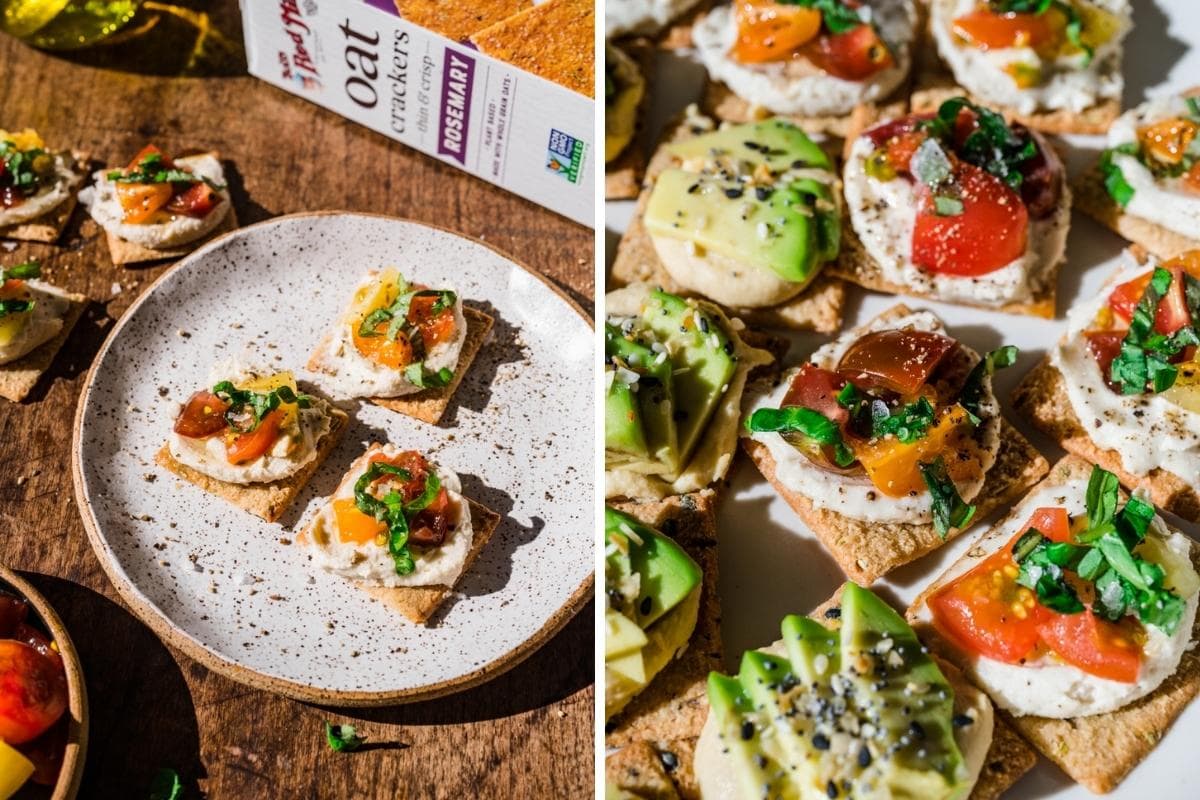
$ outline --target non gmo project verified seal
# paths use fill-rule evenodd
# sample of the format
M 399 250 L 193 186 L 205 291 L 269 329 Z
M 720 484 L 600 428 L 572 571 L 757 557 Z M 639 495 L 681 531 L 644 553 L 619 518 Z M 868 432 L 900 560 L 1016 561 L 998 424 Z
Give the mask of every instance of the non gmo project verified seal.
M 580 172 L 585 146 L 584 142 L 556 129 L 552 129 L 549 138 L 546 168 L 550 172 L 558 174 L 573 184 L 578 183 L 580 178 Z

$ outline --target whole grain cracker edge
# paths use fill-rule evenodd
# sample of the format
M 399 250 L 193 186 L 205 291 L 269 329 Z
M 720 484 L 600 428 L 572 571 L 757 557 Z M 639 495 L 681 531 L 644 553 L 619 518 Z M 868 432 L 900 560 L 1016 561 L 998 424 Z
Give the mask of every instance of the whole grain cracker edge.
M 50 368 L 55 358 L 86 309 L 89 299 L 81 294 L 69 293 L 70 306 L 64 315 L 62 328 L 54 337 L 15 361 L 0 366 L 0 396 L 13 402 L 21 402 L 30 394 L 42 377 Z

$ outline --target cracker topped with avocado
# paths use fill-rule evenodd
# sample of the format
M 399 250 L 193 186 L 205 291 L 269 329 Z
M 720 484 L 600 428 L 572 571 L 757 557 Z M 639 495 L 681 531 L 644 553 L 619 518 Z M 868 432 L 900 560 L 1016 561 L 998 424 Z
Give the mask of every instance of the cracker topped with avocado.
M 692 106 L 683 119 L 669 129 L 647 172 L 647 187 L 639 201 L 637 216 L 621 241 L 612 271 L 617 284 L 649 280 L 678 293 L 703 296 L 731 309 L 754 324 L 831 332 L 840 327 L 844 290 L 840 282 L 822 277 L 822 267 L 837 258 L 840 234 L 840 193 L 830 157 L 797 126 L 781 118 L 717 128 L 712 120 L 699 114 Z
M 650 499 L 702 489 L 726 475 L 736 442 L 740 402 L 750 369 L 773 362 L 771 354 L 745 345 L 734 323 L 712 304 L 639 285 L 611 293 L 606 297 L 605 352 L 605 496 Z

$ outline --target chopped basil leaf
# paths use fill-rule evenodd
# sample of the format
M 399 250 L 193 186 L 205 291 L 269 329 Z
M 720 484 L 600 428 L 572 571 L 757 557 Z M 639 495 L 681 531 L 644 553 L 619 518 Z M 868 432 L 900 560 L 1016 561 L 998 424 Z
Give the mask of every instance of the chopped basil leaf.
M 1019 133 L 1008 125 L 1003 116 L 985 107 L 973 104 L 964 97 L 955 97 L 942 103 L 935 117 L 922 123 L 922 128 L 945 144 L 954 147 L 959 114 L 965 108 L 973 112 L 978 126 L 954 149 L 964 160 L 987 171 L 1016 190 L 1024 181 L 1019 165 L 1037 156 L 1038 150 L 1036 142 L 1028 132 Z
M 22 197 L 30 197 L 37 193 L 43 184 L 48 183 L 54 176 L 55 162 L 52 156 L 41 149 L 19 150 L 11 140 L 0 141 L 0 163 L 4 168 L 0 173 L 0 186 L 8 186 L 18 191 Z
M 1094 54 L 1092 49 L 1082 42 L 1082 19 L 1073 5 L 1065 0 L 988 0 L 988 7 L 995 13 L 1018 13 L 1041 14 L 1052 8 L 1061 12 L 1066 18 L 1065 31 L 1069 42 L 1086 54 L 1085 65 L 1090 62 Z
M 211 392 L 230 405 L 225 413 L 225 420 L 234 431 L 240 433 L 250 433 L 257 429 L 265 416 L 279 407 L 283 403 L 295 404 L 302 408 L 310 408 L 312 399 L 309 395 L 295 393 L 289 386 L 280 386 L 268 392 L 261 392 L 237 389 L 231 381 L 221 381 L 213 387 Z
M 350 725 L 335 725 L 325 722 L 325 735 L 328 746 L 336 752 L 352 752 L 358 749 L 364 742 L 364 737 L 358 735 L 354 726 Z
M 159 768 L 155 773 L 151 781 L 148 796 L 149 800 L 180 800 L 183 795 L 183 784 L 178 772 L 171 768 Z
M 939 216 L 956 216 L 961 215 L 964 211 L 964 205 L 961 199 L 953 196 L 935 195 L 933 199 L 935 213 Z
M 1119 498 L 1119 481 L 1114 474 L 1098 466 L 1094 466 L 1091 474 L 1086 492 L 1086 508 L 1088 529 L 1093 530 L 1113 520 L 1116 514 L 1116 508 Z
M 933 425 L 936 413 L 934 408 L 927 398 L 923 396 L 914 402 L 903 406 L 888 414 L 885 405 L 881 404 L 884 414 L 880 416 L 873 416 L 872 436 L 879 437 L 893 434 L 900 443 L 908 444 L 925 437 L 929 427 Z M 880 409 L 873 407 L 872 414 Z
M 354 487 L 355 506 L 359 511 L 385 524 L 388 529 L 387 540 L 388 550 L 393 559 L 395 570 L 398 575 L 409 575 L 416 567 L 408 547 L 411 520 L 434 501 L 443 487 L 435 471 L 431 469 L 426 474 L 424 487 L 421 494 L 408 503 L 404 502 L 401 493 L 391 490 L 382 498 L 375 497 L 370 490 L 375 481 L 386 476 L 392 476 L 402 481 L 412 480 L 412 475 L 409 471 L 386 462 L 374 461 L 356 481 Z
M 1006 368 L 1014 364 L 1019 352 L 1017 346 L 1007 345 L 987 353 L 975 366 L 968 375 L 959 396 L 958 402 L 967 412 L 969 418 L 973 425 L 979 425 L 982 421 L 981 404 L 985 395 L 985 378 L 991 377 L 997 369 Z
M 1107 149 L 1102 153 L 1099 163 L 1099 169 L 1104 179 L 1104 185 L 1109 195 L 1121 208 L 1125 208 L 1132 199 L 1135 193 L 1134 189 L 1126 180 L 1120 168 L 1113 161 L 1113 156 L 1118 153 L 1137 156 L 1138 150 L 1137 145 L 1128 144 L 1113 148 Z
M 823 25 L 832 33 L 837 34 L 844 33 L 860 26 L 864 23 L 857 10 L 849 6 L 841 0 L 777 0 L 784 5 L 792 5 L 815 9 L 821 12 Z
M 820 413 L 808 408 L 789 406 L 781 409 L 761 408 L 754 411 L 746 422 L 746 428 L 752 432 L 797 433 L 817 444 L 831 446 L 833 450 L 835 463 L 840 467 L 847 467 L 854 463 L 855 457 L 843 441 L 838 425 Z
M 1193 324 L 1182 328 L 1169 337 L 1154 332 L 1155 318 L 1159 303 L 1169 290 L 1173 277 L 1170 271 L 1160 267 L 1155 269 L 1149 283 L 1134 310 L 1130 326 L 1122 342 L 1121 350 L 1110 366 L 1110 380 L 1119 386 L 1123 395 L 1146 393 L 1148 383 L 1154 393 L 1163 392 L 1174 384 L 1179 370 L 1168 360 L 1189 346 L 1200 345 L 1200 338 Z M 1197 290 L 1193 289 L 1194 300 Z
M 30 312 L 35 306 L 35 302 L 31 300 L 8 299 L 0 300 L 0 319 L 12 314 Z
M 1063 580 L 1064 570 L 1072 567 L 1084 557 L 1086 548 L 1068 543 L 1054 542 L 1032 527 L 1018 541 L 1013 549 L 1013 556 L 1020 569 L 1016 583 L 1035 592 L 1039 602 L 1044 606 L 1060 613 L 1073 614 L 1084 610 L 1084 606 L 1069 583 Z
M 36 260 L 32 260 L 7 268 L 0 268 L 0 285 L 9 280 L 26 280 L 40 278 L 41 276 L 40 262 Z
M 931 494 L 934 527 L 939 536 L 944 539 L 951 529 L 963 529 L 969 524 L 976 510 L 976 506 L 966 504 L 962 499 L 955 485 L 948 475 L 943 457 L 939 455 L 932 463 L 919 463 L 918 468 L 925 483 Z
M 372 311 L 363 319 L 359 326 L 358 335 L 361 337 L 375 337 L 381 335 L 376 329 L 379 325 L 392 319 L 392 316 L 386 308 L 380 308 Z M 391 336 L 390 339 L 394 340 L 395 336 Z
M 405 377 L 412 385 L 424 388 L 438 388 L 446 386 L 452 381 L 454 374 L 452 370 L 444 367 L 435 372 L 430 371 L 426 369 L 423 362 L 417 362 L 406 366 L 403 372 Z

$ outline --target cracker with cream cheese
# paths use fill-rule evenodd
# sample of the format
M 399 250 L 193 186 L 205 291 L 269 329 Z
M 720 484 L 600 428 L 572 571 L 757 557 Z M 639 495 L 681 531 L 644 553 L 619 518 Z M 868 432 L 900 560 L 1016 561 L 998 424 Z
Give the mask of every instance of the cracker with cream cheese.
M 494 323 L 493 317 L 464 304 L 463 315 L 467 325 L 467 330 L 454 371 L 453 377 L 446 386 L 424 389 L 416 393 L 389 398 L 381 397 L 370 398 L 372 402 L 389 410 L 406 415 L 430 424 L 438 425 L 454 394 L 476 356 L 487 340 Z M 306 368 L 315 373 L 335 373 L 337 368 L 336 362 L 327 355 L 332 332 L 326 334 L 311 355 Z M 338 324 L 344 324 L 339 318 Z
M 887 573 L 928 553 L 963 532 L 953 528 L 945 538 L 939 536 L 932 523 L 890 522 L 872 522 L 854 519 L 829 509 L 817 508 L 807 496 L 784 485 L 776 476 L 776 463 L 767 445 L 743 436 L 741 445 L 761 473 L 822 543 L 849 578 L 866 586 Z M 988 471 L 980 494 L 971 501 L 977 507 L 973 521 L 979 521 L 1014 501 L 1045 475 L 1049 464 L 1020 433 L 1002 418 L 999 435 L 1000 443 L 995 462 Z M 896 319 L 912 313 L 902 304 L 879 315 L 883 319 Z
M 1148 219 L 1128 214 L 1114 201 L 1105 188 L 1103 176 L 1096 163 L 1072 183 L 1076 207 L 1114 232 L 1162 259 L 1168 259 L 1186 251 L 1200 249 L 1200 238 L 1194 239 L 1172 231 Z
M 1200 692 L 1200 654 L 1193 648 L 1184 651 L 1178 669 L 1150 694 L 1113 712 L 1084 717 L 1057 719 L 1029 716 L 1014 717 L 998 709 L 999 715 L 1016 729 L 1033 746 L 1075 780 L 1097 794 L 1112 791 L 1153 749 L 1175 720 Z M 916 622 L 915 615 L 942 583 L 939 578 L 919 596 L 908 611 L 909 620 L 932 650 L 960 667 L 965 663 L 963 654 L 940 637 L 933 626 Z M 1044 481 L 1031 489 L 1031 493 L 1090 476 L 1093 464 L 1069 454 L 1052 467 Z M 959 560 L 986 558 L 993 550 L 976 545 Z M 1200 568 L 1200 552 L 1193 542 L 1191 549 L 1192 563 Z M 1200 620 L 1198 616 L 1191 639 L 1200 638 Z M 995 524 L 993 531 L 1014 519 L 1011 515 Z M 989 530 L 980 537 L 980 542 L 992 535 Z
M 78 201 L 75 190 L 89 170 L 90 156 L 82 151 L 72 151 L 69 155 L 73 162 L 73 170 L 80 176 L 78 181 L 71 186 L 66 199 L 50 211 L 35 219 L 6 227 L 0 225 L 0 238 L 51 244 L 57 242 L 69 221 Z
M 266 483 L 237 484 L 219 480 L 177 461 L 171 454 L 169 444 L 164 444 L 155 457 L 156 463 L 181 478 L 268 522 L 276 522 L 298 495 L 311 477 L 337 444 L 348 425 L 349 417 L 335 406 L 328 405 L 331 421 L 331 428 L 316 444 L 316 456 L 302 468 L 287 478 Z
M 54 359 L 87 307 L 88 298 L 80 294 L 69 293 L 70 305 L 64 316 L 61 330 L 51 339 L 20 358 L 6 364 L 0 365 L 0 396 L 14 402 L 21 402 L 30 394 L 42 376 L 50 367 Z
M 774 116 L 780 116 L 793 122 L 808 133 L 844 137 L 848 135 L 853 125 L 852 115 L 801 116 L 797 115 L 774 115 L 767 109 L 744 100 L 722 83 L 709 80 L 705 86 L 700 106 L 705 113 L 723 121 L 736 123 L 751 122 Z M 907 81 L 880 103 L 866 104 L 881 118 L 892 118 L 908 114 Z
M 673 158 L 665 146 L 708 132 L 695 129 L 688 125 L 685 117 L 679 116 L 666 127 L 646 170 L 646 179 L 634 216 L 619 243 L 611 271 L 610 288 L 616 288 L 635 283 L 650 283 L 674 294 L 687 294 L 669 275 L 658 256 L 650 236 L 642 222 L 656 176 L 673 164 Z M 777 306 L 753 309 L 730 309 L 730 313 L 755 326 L 808 330 L 831 333 L 841 328 L 846 289 L 841 281 L 829 276 L 832 264 L 823 268 L 807 287 L 795 297 Z
M 173 247 L 161 249 L 154 249 L 125 240 L 106 230 L 105 238 L 112 263 L 117 266 L 179 258 L 191 252 L 210 241 L 236 229 L 238 224 L 234 208 L 231 204 L 227 213 L 220 223 L 211 231 L 198 239 Z

